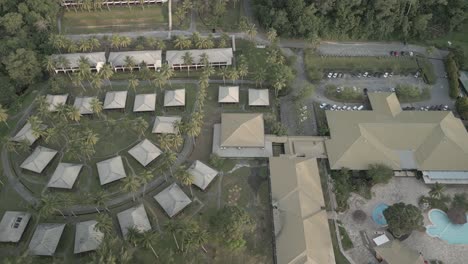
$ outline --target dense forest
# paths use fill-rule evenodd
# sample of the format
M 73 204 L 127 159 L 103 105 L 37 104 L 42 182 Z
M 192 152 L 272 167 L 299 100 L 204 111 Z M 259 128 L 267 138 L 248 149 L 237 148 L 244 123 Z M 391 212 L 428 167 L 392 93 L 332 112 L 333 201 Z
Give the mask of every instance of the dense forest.
M 355 40 L 364 39 L 380 40 L 393 39 L 409 40 L 414 39 L 422 39 L 445 34 L 462 26 L 463 22 L 468 18 L 468 0 L 463 0 L 254 0 L 256 15 L 261 25 L 266 28 L 275 28 L 280 35 L 291 37 L 300 37 L 332 39 L 342 40 L 351 39 Z
M 41 77 L 42 73 L 42 68 L 43 54 L 50 53 L 48 41 L 50 34 L 56 30 L 56 18 L 60 7 L 57 1 L 51 0 L 0 0 L 0 88 L 1 94 L 0 99 L 0 103 L 8 104 L 20 92 Z

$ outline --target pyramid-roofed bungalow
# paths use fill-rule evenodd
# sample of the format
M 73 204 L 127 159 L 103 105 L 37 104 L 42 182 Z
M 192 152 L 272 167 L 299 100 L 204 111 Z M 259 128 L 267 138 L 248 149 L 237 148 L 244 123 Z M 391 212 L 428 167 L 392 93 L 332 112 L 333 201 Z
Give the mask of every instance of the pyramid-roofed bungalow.
M 133 111 L 136 112 L 142 112 L 155 111 L 156 105 L 156 93 L 153 93 L 149 94 L 139 94 L 135 96 L 134 106 Z
M 101 185 L 107 184 L 109 183 L 126 177 L 126 173 L 124 167 L 121 156 L 117 156 L 97 163 L 97 167 L 100 181 Z
M 178 89 L 174 90 L 167 90 L 165 91 L 164 104 L 165 107 L 178 106 L 185 106 L 185 89 Z
M 156 116 L 154 124 L 152 131 L 152 133 L 165 134 L 174 134 L 178 132 L 179 131 L 176 131 L 175 125 L 177 122 L 181 122 L 182 118 L 179 116 Z
M 60 163 L 59 164 L 56 169 L 49 181 L 46 187 L 61 188 L 68 189 L 72 189 L 75 182 L 83 166 L 82 164 Z
M 31 145 L 39 138 L 34 135 L 31 124 L 28 121 L 22 128 L 12 139 L 12 141 L 19 142 L 25 141 L 29 143 L 29 145 Z M 45 125 L 41 125 L 40 128 L 44 130 L 48 127 Z
M 95 228 L 97 221 L 93 220 L 89 220 L 91 221 L 86 221 L 77 223 L 76 226 L 75 236 L 74 251 L 75 254 L 80 253 L 96 250 L 100 245 L 104 236 L 104 234 Z
M 259 113 L 223 113 L 221 116 L 221 147 L 265 147 L 264 125 L 263 114 Z
M 68 96 L 68 94 L 60 95 L 52 95 L 48 94 L 46 97 L 46 100 L 49 104 L 49 111 L 53 112 L 57 111 L 57 106 L 61 104 L 64 105 L 66 104 Z
M 33 153 L 19 166 L 23 169 L 24 169 L 38 173 L 41 173 L 50 162 L 55 156 L 57 153 L 57 151 L 45 147 L 39 146 L 33 151 Z
M 144 207 L 142 203 L 140 205 L 130 208 L 121 212 L 117 214 L 117 216 L 121 229 L 124 238 L 128 233 L 128 229 L 132 228 L 136 228 L 139 232 L 144 232 L 152 229 Z
M 154 199 L 159 203 L 166 213 L 171 218 L 177 214 L 181 211 L 192 202 L 190 199 L 176 183 L 173 183 L 155 196 L 154 195 Z
M 84 115 L 87 114 L 93 114 L 93 110 L 91 104 L 92 100 L 97 97 L 77 97 L 75 98 L 74 107 L 79 110 L 80 114 Z
M 239 103 L 239 86 L 220 86 L 219 89 L 218 98 L 218 102 L 221 103 Z
M 11 242 L 15 243 L 20 240 L 31 217 L 31 214 L 27 212 L 11 211 L 6 211 L 1 220 L 0 225 L 0 242 Z
M 201 190 L 205 190 L 214 178 L 218 175 L 218 171 L 217 171 L 198 160 L 196 160 L 188 169 L 187 171 L 193 176 L 193 184 L 200 188 Z
M 112 92 L 107 92 L 103 106 L 103 109 L 121 109 L 125 108 L 127 95 L 128 91 L 110 91 Z
M 268 89 L 249 89 L 248 92 L 249 102 L 249 106 L 269 106 L 269 93 Z
M 55 252 L 61 237 L 66 224 L 54 223 L 46 223 L 44 224 L 39 224 L 36 229 L 30 242 L 29 247 L 29 254 L 33 255 L 50 256 L 54 255 Z
M 162 151 L 150 141 L 147 139 L 145 139 L 139 143 L 127 152 L 131 155 L 141 164 L 144 166 L 146 166 L 154 160 L 161 155 Z

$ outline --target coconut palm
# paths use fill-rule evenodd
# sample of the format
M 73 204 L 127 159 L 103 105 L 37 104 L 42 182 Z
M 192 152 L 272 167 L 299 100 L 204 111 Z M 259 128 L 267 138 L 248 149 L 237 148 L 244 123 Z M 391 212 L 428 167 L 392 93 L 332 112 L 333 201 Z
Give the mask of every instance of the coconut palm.
M 107 210 L 106 204 L 109 200 L 109 196 L 108 195 L 105 191 L 101 190 L 98 191 L 89 196 L 87 200 L 92 204 L 95 206 L 96 211 L 100 214 L 101 212 L 99 209 L 99 207 L 104 208 Z
M 239 74 L 237 70 L 233 68 L 231 69 L 230 69 L 228 73 L 229 78 L 230 80 L 231 78 L 233 85 L 238 78 L 239 78 Z
M 248 71 L 248 66 L 244 59 L 243 61 L 241 56 L 240 63 L 238 65 L 238 69 L 237 69 L 239 77 L 240 77 L 243 82 L 244 77 L 246 77 L 247 76 L 249 72 Z
M 277 32 L 274 28 L 270 28 L 267 33 L 267 38 L 270 43 L 275 44 L 277 41 L 277 36 L 278 38 Z
M 69 196 L 57 194 L 56 195 L 46 194 L 42 194 L 39 205 L 38 210 L 39 215 L 39 219 L 44 218 L 50 217 L 53 213 L 58 212 L 65 218 L 65 216 L 61 210 L 60 209 L 61 206 L 66 207 L 65 205 L 68 205 L 69 201 L 70 201 L 68 197 Z
M 125 238 L 128 242 L 129 243 L 134 247 L 136 247 L 141 237 L 141 232 L 135 227 L 131 227 L 127 229 L 127 232 Z
M 177 133 L 178 134 L 175 134 L 169 135 L 170 141 L 170 145 L 171 143 L 172 148 L 176 149 L 180 148 L 180 147 L 183 143 L 183 139 L 182 135 Z
M 78 51 L 78 47 L 74 42 L 70 42 L 68 46 L 67 47 L 67 51 L 70 53 L 74 53 Z
M 255 73 L 253 77 L 255 81 L 257 87 L 259 83 L 261 88 L 262 88 L 262 85 L 266 78 L 266 70 L 263 68 L 259 68 Z
M 135 192 L 141 187 L 141 183 L 140 179 L 134 176 L 129 176 L 131 177 L 127 177 L 122 180 L 123 185 L 122 189 L 126 192 L 132 193 L 132 196 L 134 202 L 135 200 Z
M 91 75 L 91 84 L 94 89 L 99 90 L 101 89 L 103 84 L 103 80 L 102 80 L 100 75 L 97 73 Z
M 132 41 L 133 40 L 129 37 L 127 36 L 122 36 L 121 39 L 121 43 L 120 41 L 121 47 L 125 48 L 131 45 Z
M 175 38 L 174 43 L 174 47 L 180 49 L 180 50 L 184 49 L 184 47 L 185 37 L 183 35 L 179 35 Z
M 137 117 L 133 122 L 132 128 L 134 131 L 142 136 L 144 136 L 145 132 L 148 128 L 149 126 L 148 122 L 141 117 Z
M 191 53 L 187 51 L 187 53 L 186 51 L 182 57 L 182 59 L 185 66 L 186 64 L 188 74 L 189 76 L 190 67 L 193 63 L 194 61 Z
M 445 186 L 437 182 L 431 187 L 431 188 L 429 192 L 430 197 L 437 199 L 440 199 L 442 196 L 445 189 Z
M 160 39 L 159 39 L 157 40 L 156 40 L 155 44 L 156 48 L 162 50 L 166 49 L 166 45 L 164 41 Z
M 166 80 L 168 80 L 173 77 L 174 73 L 174 70 L 169 66 L 170 65 L 166 63 L 162 65 L 160 69 L 161 74 L 163 75 Z
M 96 224 L 94 228 L 98 231 L 103 233 L 105 236 L 106 237 L 110 237 L 113 232 L 113 225 L 112 218 L 107 214 L 98 214 L 96 218 L 97 223 Z
M 91 53 L 94 49 L 98 49 L 101 45 L 101 44 L 98 38 L 96 37 L 91 37 L 88 39 L 88 43 L 90 51 Z M 101 0 L 96 0 L 99 1 L 103 1 Z
M 129 70 L 132 72 L 134 67 L 136 66 L 136 62 L 134 58 L 131 56 L 126 56 L 124 60 L 125 66 L 125 68 L 131 69 Z
M 280 76 L 281 77 L 279 77 L 274 81 L 273 86 L 275 90 L 275 96 L 278 97 L 278 95 L 279 91 L 283 89 L 286 85 L 286 82 L 284 78 Z
M 17 149 L 17 143 L 11 140 L 9 137 L 5 136 L 1 138 L 0 144 L 9 152 L 14 152 L 18 154 Z
M 78 50 L 82 52 L 86 52 L 91 49 L 90 44 L 86 39 L 80 39 L 78 42 Z
M 129 80 L 128 81 L 128 88 L 131 88 L 136 94 L 136 88 L 137 88 L 139 84 L 139 80 L 132 74 Z
M 211 47 L 209 46 L 213 46 L 212 40 L 211 42 L 208 38 L 199 38 L 201 39 L 197 42 L 195 42 L 196 47 L 199 49 L 207 49 Z
M 202 53 L 200 56 L 200 61 L 205 67 L 209 66 L 209 57 L 207 53 Z
M 223 80 L 223 83 L 226 84 L 226 79 L 230 77 L 229 76 L 230 71 L 228 67 L 221 67 L 220 69 L 220 73 Z
M 206 231 L 199 228 L 196 229 L 192 231 L 194 232 L 190 232 L 189 237 L 190 235 L 189 239 L 193 244 L 195 246 L 200 246 L 205 253 L 207 253 L 207 251 L 205 247 L 204 246 L 208 241 L 208 234 Z
M 57 67 L 57 60 L 51 56 L 47 56 L 44 61 L 43 64 L 43 65 L 49 73 L 53 73 Z
M 67 46 L 67 38 L 63 35 L 57 34 L 59 35 L 51 34 L 49 38 L 49 42 L 53 48 L 57 49 L 60 54 Z
M 72 121 L 79 122 L 81 118 L 81 114 L 78 108 L 77 108 L 73 106 L 69 106 L 68 108 L 67 106 L 67 113 L 68 119 Z
M 176 171 L 176 172 L 174 175 L 177 181 L 179 181 L 182 185 L 187 186 L 189 186 L 190 191 L 192 196 L 193 196 L 193 192 L 191 186 L 192 185 L 194 181 L 194 177 L 188 172 L 184 166 L 180 166 Z
M 257 34 L 257 30 L 255 24 L 253 23 L 248 23 L 246 31 L 246 33 L 249 37 L 251 41 L 254 39 Z
M 151 171 L 145 170 L 139 174 L 140 179 L 143 185 L 143 195 L 145 195 L 146 188 L 148 183 L 150 183 L 155 176 Z
M 197 121 L 192 119 L 190 123 L 189 121 L 186 126 L 185 130 L 188 136 L 192 137 L 192 140 L 195 146 L 195 137 L 197 137 L 201 132 L 201 126 L 200 122 Z
M 161 49 L 155 46 L 157 46 L 157 40 L 153 37 L 149 36 L 144 39 L 144 44 L 146 47 L 147 48 L 154 49 L 152 48 Z
M 164 226 L 167 230 L 169 232 L 172 234 L 175 244 L 178 250 L 180 249 L 176 234 L 177 234 L 179 229 L 180 229 L 180 222 L 176 220 L 171 220 L 173 221 L 167 221 L 165 225 Z
M 166 84 L 167 80 L 163 74 L 162 72 L 154 72 L 153 77 L 151 81 L 155 86 L 158 85 L 159 87 L 160 92 L 164 91 L 163 90 L 163 86 Z
M 70 62 L 69 61 L 66 57 L 62 56 L 60 56 L 57 58 L 56 65 L 59 67 L 63 69 L 68 68 L 70 66 Z
M 159 257 L 154 248 L 152 244 L 156 243 L 159 237 L 159 235 L 153 231 L 151 230 L 147 230 L 149 231 L 142 232 L 138 242 L 143 248 L 151 249 L 156 258 L 160 258 Z
M 60 121 L 66 122 L 68 119 L 68 106 L 62 103 L 58 104 L 57 104 L 55 108 L 57 117 L 58 117 Z
M 165 167 L 169 168 L 169 170 L 171 174 L 172 177 L 172 167 L 175 163 L 177 160 L 177 156 L 175 152 L 171 150 L 166 150 L 162 155 L 162 165 Z M 167 176 L 165 173 L 164 175 L 167 182 Z
M 120 35 L 116 34 L 111 36 L 111 48 L 120 49 L 122 41 L 122 37 L 121 39 Z
M 194 43 L 197 47 L 199 46 L 199 42 L 204 38 L 202 37 L 201 36 L 199 32 L 193 32 L 192 35 L 191 39 L 192 43 Z
M 110 64 L 106 64 L 100 69 L 99 73 L 103 79 L 107 80 L 111 86 L 112 88 L 112 85 L 110 81 L 110 78 L 113 76 L 114 72 Z
M 95 97 L 93 97 L 90 102 L 90 106 L 93 113 L 99 116 L 102 112 L 103 108 L 103 105 L 101 101 L 99 101 L 99 99 Z
M 0 122 L 3 122 L 8 128 L 9 126 L 7 122 L 9 116 L 6 109 L 0 104 Z

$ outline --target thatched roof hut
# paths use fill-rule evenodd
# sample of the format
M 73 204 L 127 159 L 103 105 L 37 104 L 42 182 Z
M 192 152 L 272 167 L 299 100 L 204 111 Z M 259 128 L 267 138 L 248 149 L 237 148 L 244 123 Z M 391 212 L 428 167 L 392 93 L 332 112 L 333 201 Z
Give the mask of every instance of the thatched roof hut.
M 452 207 L 454 208 L 450 208 L 447 212 L 447 215 L 450 220 L 453 224 L 457 224 L 461 225 L 467 223 L 467 219 L 466 212 L 463 208 L 459 207 Z

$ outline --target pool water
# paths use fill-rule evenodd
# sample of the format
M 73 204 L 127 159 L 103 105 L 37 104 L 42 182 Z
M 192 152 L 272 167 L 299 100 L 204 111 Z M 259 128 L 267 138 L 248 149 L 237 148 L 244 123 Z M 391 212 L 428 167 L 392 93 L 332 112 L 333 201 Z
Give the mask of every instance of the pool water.
M 376 224 L 377 223 L 380 226 L 386 226 L 387 224 L 387 222 L 383 214 L 383 211 L 388 208 L 388 205 L 383 203 L 379 203 L 374 209 L 372 213 L 372 218 Z
M 432 209 L 429 213 L 429 218 L 432 224 L 426 227 L 426 233 L 430 236 L 434 237 L 438 237 L 446 241 L 450 244 L 468 244 L 468 223 L 463 225 L 458 225 L 451 223 L 446 213 L 441 210 L 437 209 Z

